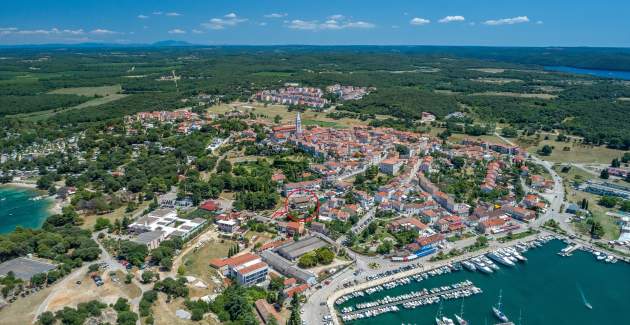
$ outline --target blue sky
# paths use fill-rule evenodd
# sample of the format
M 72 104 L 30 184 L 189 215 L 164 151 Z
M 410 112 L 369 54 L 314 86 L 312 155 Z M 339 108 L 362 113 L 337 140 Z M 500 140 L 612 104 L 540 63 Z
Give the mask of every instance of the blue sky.
M 476 45 L 499 46 L 607 46 L 630 47 L 630 1 L 612 0 L 408 0 L 377 1 L 373 0 L 291 0 L 184 0 L 170 1 L 148 0 L 55 0 L 9 0 L 0 2 L 0 44 L 80 43 L 85 42 L 146 43 L 169 39 L 187 41 L 199 44 L 237 44 L 260 45 L 289 44 L 342 45 L 364 44 L 395 45 Z

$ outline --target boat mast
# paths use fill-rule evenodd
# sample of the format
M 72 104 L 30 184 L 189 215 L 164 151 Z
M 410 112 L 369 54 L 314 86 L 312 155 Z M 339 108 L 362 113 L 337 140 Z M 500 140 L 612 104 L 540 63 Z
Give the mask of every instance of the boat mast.
M 464 297 L 462 297 L 462 301 L 460 310 L 460 314 L 459 316 L 463 318 L 464 312 Z
M 499 298 L 497 306 L 497 309 L 501 310 L 501 305 L 502 293 L 502 289 L 500 289 Z

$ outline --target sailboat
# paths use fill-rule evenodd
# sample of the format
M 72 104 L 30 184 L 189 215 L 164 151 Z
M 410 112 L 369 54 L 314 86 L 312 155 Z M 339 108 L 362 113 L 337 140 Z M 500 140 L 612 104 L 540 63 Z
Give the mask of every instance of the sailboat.
M 592 305 L 588 302 L 581 288 L 578 286 L 579 291 L 581 295 L 582 300 L 586 308 L 591 309 L 593 309 Z
M 440 306 L 439 304 L 438 312 L 435 318 L 436 324 L 439 325 L 446 325 L 446 324 L 442 319 L 442 301 L 440 301 Z
M 496 307 L 494 306 L 493 305 L 492 310 L 495 316 L 501 321 L 505 323 L 509 321 L 508 317 L 501 311 L 501 306 L 502 290 L 500 290 L 499 298 L 498 303 Z
M 464 300 L 462 297 L 462 302 L 461 306 L 460 313 L 459 315 L 455 314 L 455 317 L 459 325 L 468 325 L 468 322 L 463 318 L 464 310 Z

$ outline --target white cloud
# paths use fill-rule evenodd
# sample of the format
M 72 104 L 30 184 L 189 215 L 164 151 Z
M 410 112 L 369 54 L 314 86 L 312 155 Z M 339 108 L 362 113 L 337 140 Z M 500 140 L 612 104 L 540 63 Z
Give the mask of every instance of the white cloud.
M 117 34 L 119 33 L 111 30 L 98 28 L 99 29 L 95 29 L 90 32 L 91 34 L 104 35 L 110 35 Z
M 410 24 L 413 25 L 419 26 L 421 25 L 425 25 L 430 23 L 430 20 L 422 18 L 416 17 L 412 19 L 411 18 Z
M 201 30 L 196 29 L 192 29 L 191 32 L 194 34 L 202 34 L 205 33 Z
M 267 22 L 260 22 L 258 25 L 263 27 L 266 26 L 267 26 Z
M 272 14 L 267 14 L 263 16 L 266 18 L 282 18 L 288 16 L 288 14 L 286 13 L 270 13 Z
M 239 17 L 234 13 L 229 13 L 220 18 L 214 18 L 205 23 L 200 24 L 204 27 L 209 29 L 218 30 L 224 29 L 227 27 L 232 27 L 237 25 L 248 20 L 249 19 Z
M 537 25 L 541 25 L 545 23 L 544 22 L 540 20 L 539 19 L 536 23 Z
M 457 22 L 461 22 L 465 21 L 465 17 L 464 17 L 460 15 L 455 15 L 457 16 L 447 16 L 439 20 L 439 23 L 444 23 Z
M 56 28 L 46 29 L 22 30 L 18 28 L 12 27 L 6 28 L 0 28 L 0 35 L 11 35 L 9 34 L 27 35 L 75 35 L 73 36 L 80 35 L 84 35 L 85 31 L 82 29 L 78 29 L 74 30 L 70 29 L 60 29 Z
M 183 15 L 177 12 L 169 12 L 165 14 L 166 16 L 173 17 L 181 16 Z
M 169 30 L 168 33 L 171 34 L 186 34 L 186 31 L 181 29 L 176 28 L 176 29 Z
M 496 26 L 501 25 L 509 25 L 522 23 L 526 23 L 530 21 L 528 17 L 526 16 L 517 16 L 519 17 L 507 18 L 500 19 L 494 20 L 488 20 L 483 23 L 486 25 Z
M 164 13 L 161 11 L 155 11 L 151 14 L 156 15 L 161 15 Z
M 148 19 L 149 17 L 145 15 L 141 14 L 140 13 L 137 17 L 137 18 L 142 19 Z
M 376 26 L 374 24 L 367 22 L 361 21 L 358 21 L 354 22 L 349 22 L 343 26 L 345 27 L 343 28 L 361 28 L 368 29 L 373 28 Z
M 375 27 L 375 24 L 369 22 L 361 21 L 354 21 L 346 19 L 343 15 L 333 15 L 323 22 L 319 22 L 318 20 L 303 20 L 297 19 L 289 22 L 285 22 L 288 28 L 292 29 L 303 30 L 330 30 L 353 29 L 370 29 Z
M 318 28 L 318 24 L 317 21 L 307 21 L 296 19 L 297 20 L 293 20 L 289 23 L 288 28 L 302 30 L 314 30 Z

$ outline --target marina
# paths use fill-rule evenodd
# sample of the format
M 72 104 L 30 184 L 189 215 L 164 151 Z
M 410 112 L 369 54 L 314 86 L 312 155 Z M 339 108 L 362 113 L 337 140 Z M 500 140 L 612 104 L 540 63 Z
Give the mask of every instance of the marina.
M 442 301 L 463 298 L 482 293 L 482 290 L 477 287 L 470 281 L 466 280 L 455 284 L 418 291 L 414 291 L 404 294 L 396 296 L 387 296 L 378 300 L 370 302 L 357 304 L 355 308 L 351 307 L 346 307 L 342 309 L 342 319 L 346 321 L 376 316 L 388 312 L 395 312 L 399 310 L 398 304 L 407 309 L 413 309 L 417 307 L 434 304 Z
M 522 317 L 523 323 L 532 324 L 567 323 L 578 324 L 594 324 L 603 315 L 620 323 L 627 321 L 627 316 L 617 308 L 630 308 L 630 284 L 623 280 L 630 276 L 630 267 L 625 263 L 612 263 L 613 256 L 585 246 L 559 240 L 552 236 L 543 236 L 534 240 L 499 249 L 433 270 L 419 273 L 415 275 L 341 297 L 336 303 L 341 318 L 345 323 L 360 324 L 449 324 L 449 320 L 459 324 L 478 323 L 482 324 L 515 323 Z M 459 298 L 443 299 L 438 292 L 431 296 L 431 290 L 451 286 L 468 282 L 479 291 L 465 297 L 466 309 L 462 307 L 464 298 L 460 291 Z M 581 269 L 592 275 L 586 278 L 575 271 Z M 562 250 L 571 252 L 570 257 L 558 256 Z M 572 321 L 567 321 L 564 317 L 569 317 Z M 612 274 L 612 278 L 604 274 Z

